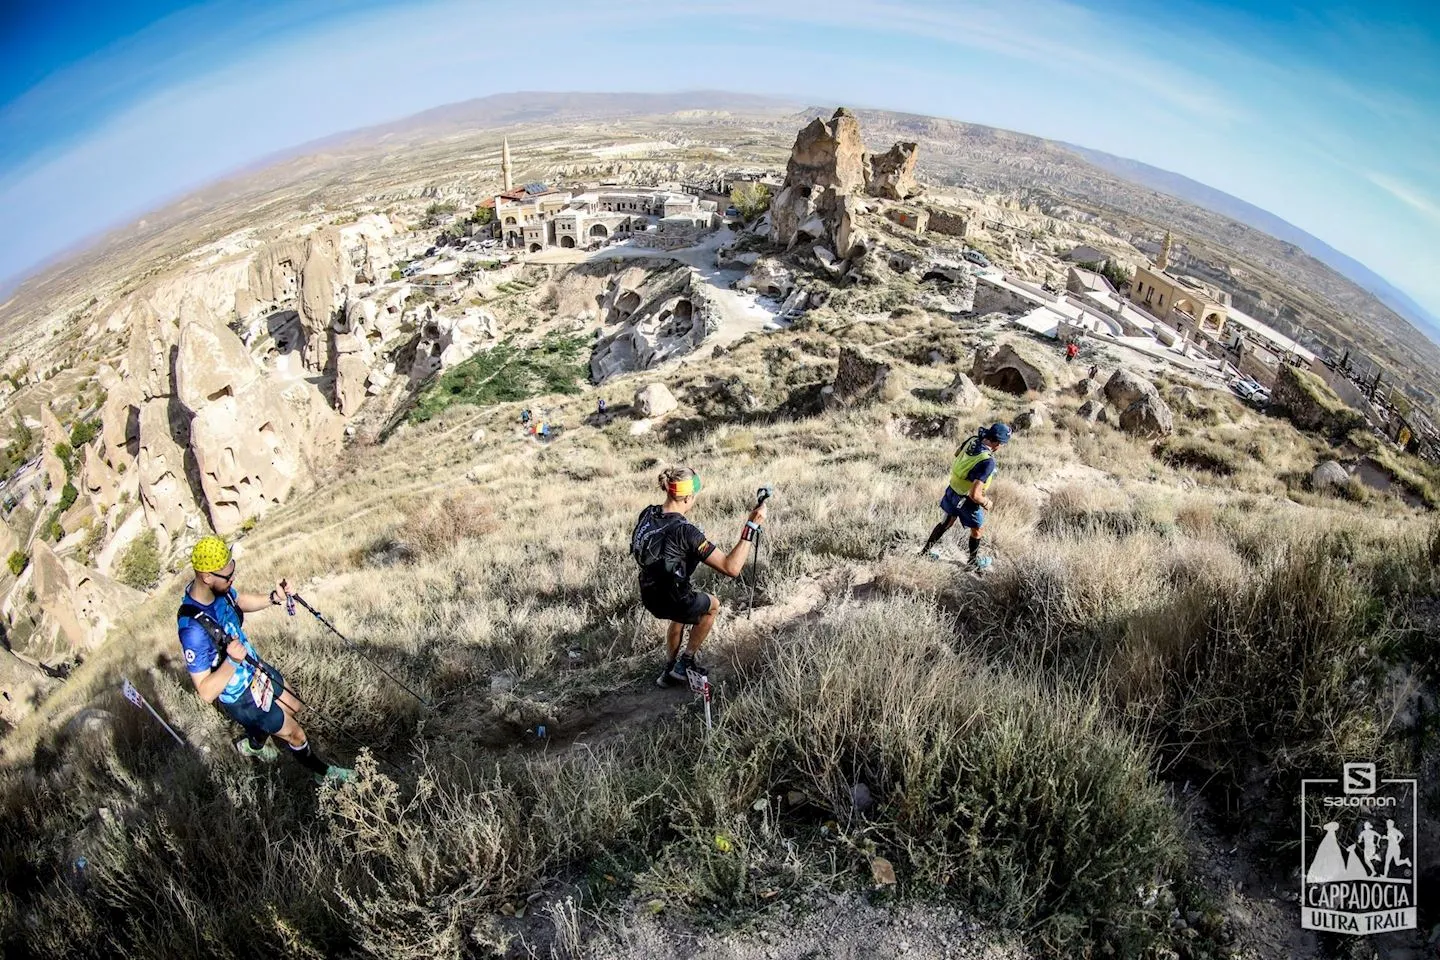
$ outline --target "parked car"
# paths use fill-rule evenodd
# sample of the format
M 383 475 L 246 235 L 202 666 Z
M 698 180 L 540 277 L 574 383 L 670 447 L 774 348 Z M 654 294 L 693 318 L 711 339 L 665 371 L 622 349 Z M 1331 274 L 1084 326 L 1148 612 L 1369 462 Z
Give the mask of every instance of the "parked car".
M 986 256 L 978 251 L 966 249 L 962 254 L 963 259 L 982 267 L 990 267 L 991 263 Z
M 1247 401 L 1256 402 L 1257 395 L 1263 395 L 1264 399 L 1257 401 L 1263 403 L 1268 401 L 1268 393 L 1260 384 L 1248 379 L 1242 378 L 1234 381 L 1230 384 L 1230 389 L 1241 398 Z

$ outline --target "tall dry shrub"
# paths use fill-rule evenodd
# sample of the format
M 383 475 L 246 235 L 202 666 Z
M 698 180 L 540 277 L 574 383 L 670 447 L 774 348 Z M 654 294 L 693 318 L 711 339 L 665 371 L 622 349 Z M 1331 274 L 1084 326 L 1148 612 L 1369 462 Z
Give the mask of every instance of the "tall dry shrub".
M 466 492 L 454 492 L 438 498 L 413 503 L 410 518 L 400 527 L 399 536 L 412 550 L 424 557 L 436 556 L 452 548 L 464 540 L 484 538 L 497 530 L 499 525 L 492 508 L 475 494 Z
M 803 841 L 823 820 L 833 820 L 844 839 L 813 858 L 846 857 L 868 878 L 867 850 L 895 863 L 902 893 L 948 896 L 1008 925 L 1029 929 L 1058 950 L 1088 937 L 1110 938 L 1117 948 L 1146 940 L 1158 922 L 1136 894 L 1178 863 L 1174 814 L 1150 774 L 1147 751 L 1105 719 L 1098 704 L 1064 687 L 1048 690 L 933 640 L 947 632 L 937 610 L 920 600 L 893 597 L 863 607 L 836 609 L 790 636 L 743 693 L 730 702 L 699 772 L 703 786 L 689 801 L 679 825 L 695 841 L 660 861 L 658 883 L 673 890 L 686 870 L 701 881 L 695 893 L 719 900 L 758 899 L 767 886 L 784 882 L 783 859 L 762 841 L 776 815 L 768 798 L 779 796 L 794 809 L 780 829 Z M 712 843 L 718 830 L 727 838 L 728 852 Z M 857 784 L 863 784 L 868 800 L 857 805 Z
M 1377 752 L 1384 735 L 1366 681 L 1379 666 L 1376 655 L 1390 632 L 1386 610 L 1374 602 L 1374 587 L 1365 564 L 1345 537 L 1334 536 L 1294 543 L 1279 560 L 1239 580 L 1197 579 L 1178 589 L 1145 616 L 1129 619 L 1120 632 L 1113 684 L 1131 712 L 1155 717 L 1174 752 L 1238 781 L 1258 758 L 1295 768 L 1322 769 L 1327 761 Z

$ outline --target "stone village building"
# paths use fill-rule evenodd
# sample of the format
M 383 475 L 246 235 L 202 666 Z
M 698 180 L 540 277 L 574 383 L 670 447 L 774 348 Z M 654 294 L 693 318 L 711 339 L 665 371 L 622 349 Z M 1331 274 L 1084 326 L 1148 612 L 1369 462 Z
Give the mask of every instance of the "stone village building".
M 535 252 L 550 248 L 589 248 L 617 237 L 630 237 L 650 247 L 673 248 L 691 245 L 721 224 L 716 203 L 679 190 L 660 187 L 599 187 L 576 195 L 571 191 L 535 183 L 513 188 L 510 154 L 507 139 L 502 150 L 502 169 L 506 190 L 494 198 L 495 231 L 506 247 Z
M 1141 265 L 1136 267 L 1129 294 L 1130 300 L 1154 316 L 1169 323 L 1186 339 L 1198 339 L 1208 335 L 1217 339 L 1221 336 L 1229 313 L 1228 294 L 1215 295 L 1193 280 L 1170 273 L 1168 269 L 1173 237 L 1167 232 L 1153 268 Z

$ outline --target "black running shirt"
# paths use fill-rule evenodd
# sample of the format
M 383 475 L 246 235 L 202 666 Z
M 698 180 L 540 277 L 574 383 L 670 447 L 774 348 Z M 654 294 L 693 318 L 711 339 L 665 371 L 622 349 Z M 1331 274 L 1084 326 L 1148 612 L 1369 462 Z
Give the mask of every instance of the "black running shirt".
M 661 505 L 651 505 L 641 512 L 632 536 L 631 552 L 640 566 L 640 584 L 642 588 L 653 586 L 671 586 L 688 588 L 690 579 L 697 566 L 713 552 L 714 548 L 700 528 L 679 514 L 663 512 Z

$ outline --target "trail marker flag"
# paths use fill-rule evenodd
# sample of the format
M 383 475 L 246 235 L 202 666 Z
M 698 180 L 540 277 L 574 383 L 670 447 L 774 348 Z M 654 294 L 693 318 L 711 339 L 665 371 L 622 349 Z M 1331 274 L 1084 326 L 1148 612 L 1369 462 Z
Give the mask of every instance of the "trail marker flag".
M 126 699 L 137 707 L 145 709 L 167 732 L 177 743 L 183 746 L 184 741 L 166 721 L 160 717 L 135 687 L 129 679 L 124 677 L 122 687 L 122 692 Z

